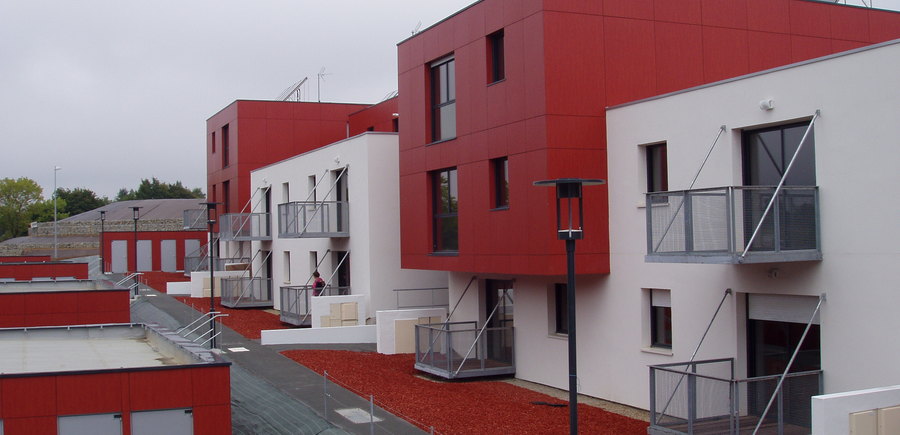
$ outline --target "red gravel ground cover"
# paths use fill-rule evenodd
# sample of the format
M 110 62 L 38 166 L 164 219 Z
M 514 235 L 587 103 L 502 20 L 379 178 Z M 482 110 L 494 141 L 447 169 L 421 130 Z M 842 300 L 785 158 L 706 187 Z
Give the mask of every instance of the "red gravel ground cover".
M 426 430 L 432 425 L 438 434 L 568 434 L 568 408 L 534 404 L 532 402 L 563 404 L 567 402 L 501 381 L 455 381 L 447 382 L 427 379 L 414 368 L 414 354 L 384 355 L 375 353 L 327 350 L 295 350 L 282 352 L 286 356 L 319 373 L 327 370 L 329 378 L 366 398 L 373 394 L 378 405 Z M 615 414 L 587 405 L 579 404 L 579 433 L 590 434 L 641 435 L 646 434 L 648 423 Z
M 216 297 L 215 300 L 216 311 L 229 314 L 229 316 L 217 319 L 219 321 L 248 339 L 259 339 L 261 336 L 260 330 L 281 329 L 286 329 L 290 327 L 280 321 L 279 316 L 259 309 L 246 308 L 244 309 L 234 309 L 225 307 L 220 304 L 220 298 Z M 176 296 L 176 299 L 187 305 L 191 306 L 199 311 L 206 312 L 209 310 L 209 298 L 196 298 L 181 296 Z

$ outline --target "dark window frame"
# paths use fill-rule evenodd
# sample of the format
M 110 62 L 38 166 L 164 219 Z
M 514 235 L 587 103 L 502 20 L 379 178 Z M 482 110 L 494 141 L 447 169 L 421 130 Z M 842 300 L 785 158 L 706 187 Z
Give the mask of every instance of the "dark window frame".
M 510 204 L 509 197 L 509 180 L 508 157 L 499 157 L 491 160 L 492 178 L 493 185 L 492 194 L 492 204 L 494 210 L 500 210 L 509 209 Z
M 555 283 L 553 289 L 554 293 L 553 297 L 554 305 L 554 326 L 553 333 L 560 335 L 568 335 L 568 301 L 567 284 L 563 283 Z
M 654 306 L 652 298 L 654 288 L 650 289 L 650 343 L 651 347 L 655 348 L 672 349 L 673 338 L 672 327 L 672 317 L 671 306 L 667 307 L 661 306 Z
M 458 173 L 456 167 L 433 170 L 430 174 L 432 201 L 432 249 L 434 253 L 455 253 L 459 251 L 458 212 Z
M 230 153 L 229 128 L 229 124 L 225 124 L 222 128 L 222 166 L 224 168 L 230 166 L 230 159 L 229 155 Z
M 432 143 L 450 140 L 456 138 L 456 87 L 455 58 L 452 54 L 431 63 L 429 72 L 430 84 L 431 129 L 430 138 Z M 445 112 L 452 112 L 452 129 L 442 123 L 441 118 Z
M 762 174 L 763 168 L 753 164 L 757 161 L 754 151 L 758 152 L 759 148 L 753 145 L 760 143 L 764 145 L 761 149 L 766 152 L 762 159 L 772 164 L 768 169 L 773 169 L 781 175 L 792 158 L 803 132 L 809 127 L 810 121 L 799 122 L 756 129 L 749 129 L 742 131 L 742 178 L 745 186 L 766 185 L 776 185 L 778 180 L 773 179 L 763 183 L 761 179 L 767 176 Z M 815 151 L 815 139 L 814 130 L 810 130 L 810 134 L 788 177 L 785 181 L 785 185 L 791 185 L 812 186 L 816 185 Z M 763 134 L 778 132 L 778 144 L 767 144 L 761 138 Z M 787 135 L 790 130 L 794 133 L 798 140 L 796 145 L 788 139 Z M 791 183 L 799 178 L 806 178 L 807 183 Z
M 668 191 L 667 145 L 664 141 L 663 143 L 648 145 L 644 147 L 646 159 L 646 189 L 647 193 L 660 192 Z M 656 203 L 663 203 L 668 202 L 667 196 L 655 196 L 653 202 Z
M 486 36 L 487 44 L 488 76 L 488 84 L 496 83 L 505 80 L 505 62 L 504 29 L 499 30 Z

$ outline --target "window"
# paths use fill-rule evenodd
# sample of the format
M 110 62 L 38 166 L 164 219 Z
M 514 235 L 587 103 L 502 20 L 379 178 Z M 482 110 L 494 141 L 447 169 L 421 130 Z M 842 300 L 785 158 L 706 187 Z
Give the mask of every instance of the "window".
M 780 181 L 786 168 L 797 149 L 804 134 L 809 126 L 808 122 L 743 132 L 743 156 L 744 184 L 756 186 L 776 186 Z M 816 186 L 814 143 L 813 130 L 810 134 L 785 181 L 785 185 L 802 186 Z
M 503 157 L 492 160 L 493 182 L 493 205 L 495 209 L 509 208 L 509 186 L 508 163 L 508 157 Z
M 488 68 L 488 83 L 494 83 L 505 79 L 504 42 L 504 32 L 502 29 L 487 36 L 487 41 L 488 59 L 489 63 Z
M 672 349 L 672 324 L 670 291 L 661 289 L 650 289 L 650 343 L 651 347 Z
M 558 283 L 554 284 L 553 295 L 553 309 L 554 319 L 552 332 L 556 334 L 567 335 L 568 333 L 568 305 L 567 284 Z
M 456 167 L 437 171 L 431 173 L 433 212 L 433 248 L 435 252 L 458 251 L 458 208 L 457 172 Z
M 223 213 L 230 213 L 230 202 L 231 198 L 230 191 L 230 180 L 225 180 L 222 185 L 223 187 L 222 191 L 223 201 Z
M 290 202 L 290 191 L 289 182 L 285 182 L 283 183 L 282 184 L 282 203 L 286 203 Z
M 650 145 L 645 147 L 646 159 L 646 173 L 647 183 L 646 188 L 648 193 L 657 192 L 663 192 L 668 190 L 667 157 L 667 147 L 665 143 L 660 144 Z M 655 203 L 662 202 L 667 202 L 668 197 L 662 196 L 654 196 L 651 201 Z
M 291 256 L 290 251 L 283 251 L 283 281 L 286 283 L 290 283 L 291 279 Z
M 431 63 L 431 103 L 432 111 L 431 122 L 432 138 L 433 142 L 456 138 L 455 83 L 455 62 L 452 56 Z
M 211 135 L 211 152 L 214 153 L 216 152 L 216 136 L 215 132 L 212 132 Z
M 229 144 L 229 125 L 227 124 L 222 127 L 222 167 L 228 167 L 230 163 L 229 160 L 229 151 L 230 153 Z

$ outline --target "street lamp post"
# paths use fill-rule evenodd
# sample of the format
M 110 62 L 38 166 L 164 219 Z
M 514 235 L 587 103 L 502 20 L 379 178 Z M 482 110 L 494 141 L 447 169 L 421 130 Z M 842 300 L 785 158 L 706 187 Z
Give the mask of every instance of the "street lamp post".
M 100 220 L 101 224 L 100 235 L 100 256 L 101 274 L 105 274 L 105 251 L 104 228 L 106 211 L 101 209 L 100 214 Z
M 215 222 L 214 215 L 216 207 L 219 203 L 215 202 L 206 202 L 201 204 L 206 206 L 207 210 L 208 238 L 208 263 L 210 275 L 210 307 L 209 311 L 210 321 L 209 325 L 210 337 L 210 348 L 212 349 L 216 347 L 215 321 L 213 312 L 215 311 L 214 292 L 215 285 L 214 278 L 214 259 L 213 234 Z
M 535 181 L 534 186 L 556 186 L 557 239 L 566 241 L 567 265 L 567 306 L 569 390 L 569 418 L 570 434 L 578 434 L 577 399 L 577 367 L 575 281 L 575 241 L 583 238 L 583 217 L 582 186 L 604 184 L 605 180 L 591 179 L 561 178 L 563 179 Z M 561 204 L 561 199 L 566 199 L 565 206 Z M 562 220 L 564 207 L 566 219 Z
M 54 185 L 53 192 L 54 214 L 54 243 L 53 260 L 56 260 L 58 256 L 58 234 L 57 211 L 57 172 L 63 168 L 58 166 L 54 166 Z
M 137 274 L 139 266 L 138 264 L 137 249 L 138 236 L 137 233 L 137 225 L 140 215 L 139 217 L 140 212 L 139 211 L 142 207 L 137 206 L 133 206 L 129 208 L 131 208 L 133 212 L 133 220 L 134 224 L 133 229 L 133 246 L 134 274 L 135 296 L 137 296 L 138 290 L 138 281 Z

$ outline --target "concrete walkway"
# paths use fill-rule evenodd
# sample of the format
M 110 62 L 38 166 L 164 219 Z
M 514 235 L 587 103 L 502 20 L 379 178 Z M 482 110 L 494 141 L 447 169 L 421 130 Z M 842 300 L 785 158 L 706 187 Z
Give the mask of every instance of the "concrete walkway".
M 282 350 L 305 348 L 301 346 L 262 346 L 255 340 L 248 339 L 218 323 L 217 328 L 225 328 L 217 338 L 217 346 L 225 359 L 233 363 L 231 372 L 232 394 L 232 416 L 233 434 L 419 434 L 426 433 L 403 420 L 375 406 L 374 411 L 375 423 L 370 425 L 370 402 L 330 382 L 325 386 L 324 378 L 316 373 L 280 354 Z M 132 304 L 132 322 L 153 323 L 175 330 L 197 319 L 201 314 L 168 295 L 152 290 L 141 290 L 142 296 Z M 369 345 L 341 345 L 340 349 L 371 350 Z M 200 327 L 197 332 L 206 332 L 206 327 Z

